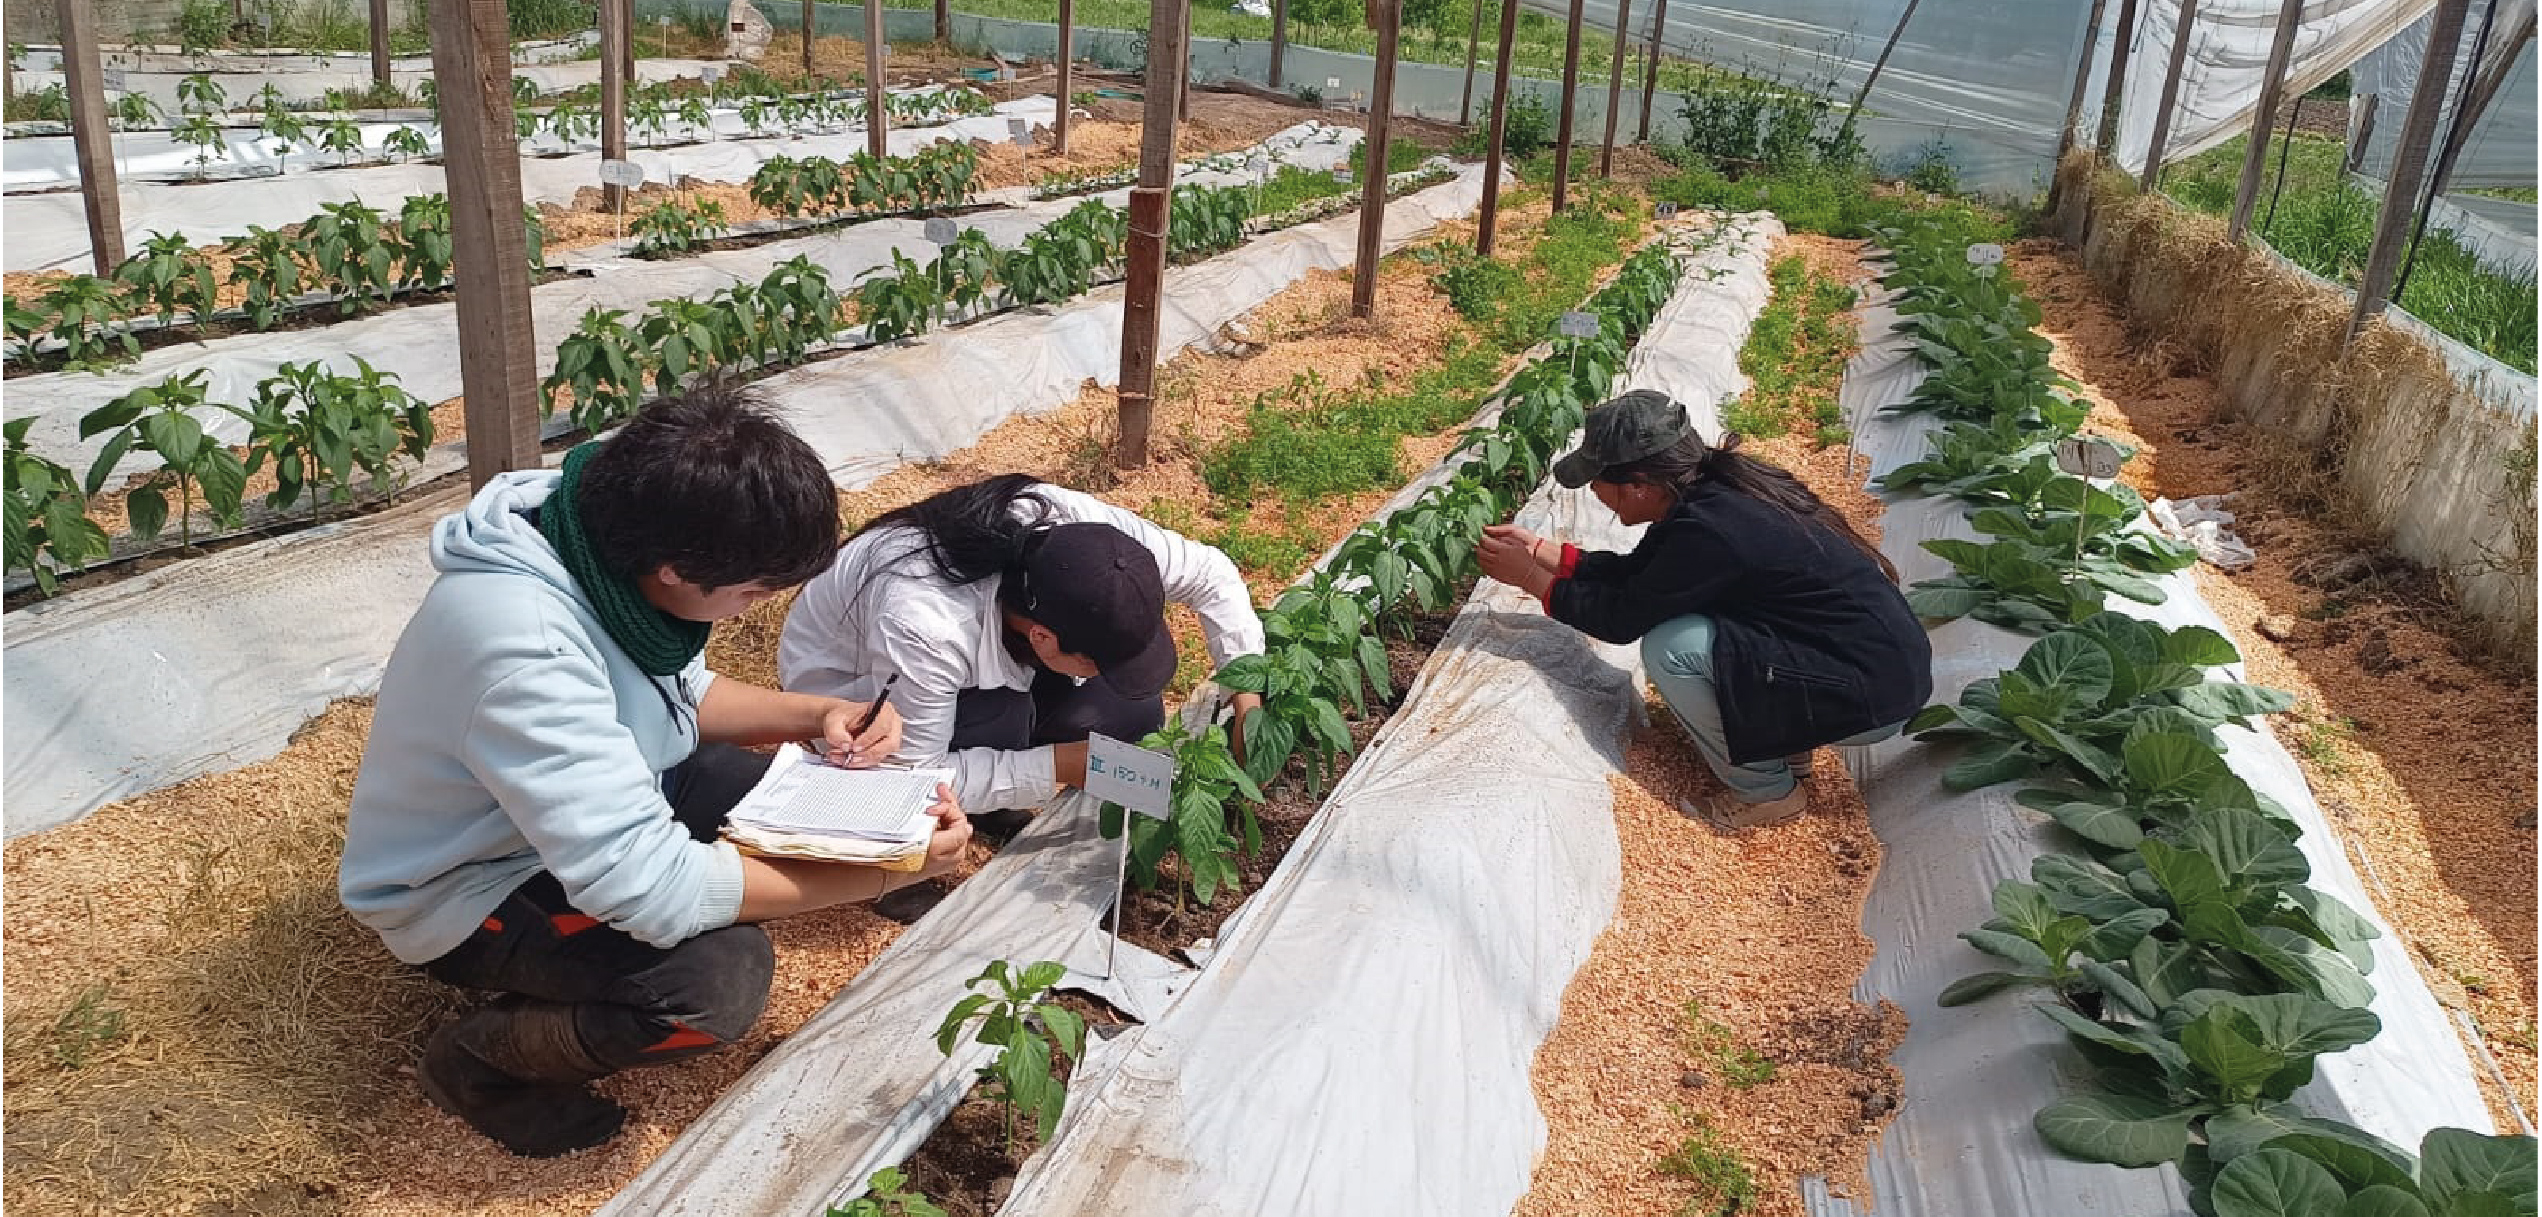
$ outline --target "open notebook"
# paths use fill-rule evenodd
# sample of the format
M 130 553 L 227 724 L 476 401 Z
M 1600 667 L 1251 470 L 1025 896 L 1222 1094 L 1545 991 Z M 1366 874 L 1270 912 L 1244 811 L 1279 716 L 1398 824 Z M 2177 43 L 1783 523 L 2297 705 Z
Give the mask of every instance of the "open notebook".
M 734 808 L 723 831 L 738 847 L 758 854 L 874 864 L 897 870 L 920 869 L 935 820 L 930 811 L 938 784 L 952 780 L 951 770 L 895 768 L 845 769 L 833 766 L 790 743 L 781 747 L 762 779 Z

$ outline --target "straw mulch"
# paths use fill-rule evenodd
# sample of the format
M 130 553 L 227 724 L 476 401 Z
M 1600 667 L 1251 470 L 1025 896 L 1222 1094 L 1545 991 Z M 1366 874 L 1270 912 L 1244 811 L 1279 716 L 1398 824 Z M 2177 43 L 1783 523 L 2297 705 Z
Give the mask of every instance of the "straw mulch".
M 2178 347 L 2139 338 L 2086 270 L 2062 246 L 2036 241 L 2017 248 L 2011 262 L 2040 304 L 2058 368 L 2079 381 L 2093 407 L 2092 427 L 2141 447 L 2124 476 L 2148 497 L 2233 493 L 2239 531 L 2259 552 L 2257 565 L 2232 575 L 2200 566 L 2201 593 L 2227 622 L 2256 682 L 2295 692 L 2298 708 L 2271 720 L 2345 840 L 2383 915 L 2396 925 L 2440 1000 L 2472 1014 L 2499 1063 L 2506 1086 L 2487 1085 L 2493 1114 L 2512 1127 L 2507 1096 L 2534 1111 L 2536 688 L 2530 672 L 2498 665 L 2465 641 L 2458 615 L 2432 577 L 2374 558 L 2370 542 L 2312 514 L 2317 507 L 2276 476 L 2287 441 L 2267 426 L 2235 419 L 2219 386 L 2182 365 Z M 2357 583 L 2325 588 L 2325 573 L 2355 559 L 2373 572 Z

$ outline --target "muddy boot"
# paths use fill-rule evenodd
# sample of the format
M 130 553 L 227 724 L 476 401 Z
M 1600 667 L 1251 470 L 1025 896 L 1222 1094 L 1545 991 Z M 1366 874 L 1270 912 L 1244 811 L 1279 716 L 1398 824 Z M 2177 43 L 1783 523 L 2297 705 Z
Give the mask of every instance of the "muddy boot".
M 572 1006 L 503 998 L 438 1029 L 428 1042 L 418 1076 L 425 1094 L 433 1102 L 516 1155 L 546 1158 L 602 1144 L 617 1134 L 627 1114 L 622 1107 L 593 1093 L 585 1083 L 611 1071 L 592 1059 L 575 1032 Z
M 950 895 L 951 888 L 943 879 L 938 878 L 893 890 L 876 899 L 870 906 L 877 915 L 901 925 L 912 925 Z
M 1032 822 L 1037 809 L 1025 808 L 1011 808 L 967 815 L 975 836 L 993 846 L 1002 846 L 1010 841 Z

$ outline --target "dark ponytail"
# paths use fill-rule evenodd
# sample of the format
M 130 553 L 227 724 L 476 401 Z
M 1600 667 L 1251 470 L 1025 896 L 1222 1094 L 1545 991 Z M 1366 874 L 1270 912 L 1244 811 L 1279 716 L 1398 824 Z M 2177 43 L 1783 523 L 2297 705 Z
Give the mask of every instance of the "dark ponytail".
M 923 555 L 937 576 L 954 585 L 965 585 L 1016 570 L 1046 530 L 1053 508 L 1035 492 L 1040 480 L 1024 474 L 1006 474 L 944 491 L 886 513 L 861 528 L 850 541 L 887 528 L 904 528 L 914 533 L 911 546 L 890 561 Z M 1019 501 L 1028 505 L 1023 512 L 1015 510 Z
M 1789 472 L 1773 464 L 1738 452 L 1743 437 L 1732 431 L 1718 444 L 1708 444 L 1691 427 L 1674 445 L 1645 459 L 1606 466 L 1597 476 L 1600 481 L 1659 485 L 1681 500 L 1700 482 L 1709 481 L 1775 507 L 1795 519 L 1815 522 L 1839 534 L 1877 564 L 1893 584 L 1899 578 L 1896 568 L 1844 518 Z

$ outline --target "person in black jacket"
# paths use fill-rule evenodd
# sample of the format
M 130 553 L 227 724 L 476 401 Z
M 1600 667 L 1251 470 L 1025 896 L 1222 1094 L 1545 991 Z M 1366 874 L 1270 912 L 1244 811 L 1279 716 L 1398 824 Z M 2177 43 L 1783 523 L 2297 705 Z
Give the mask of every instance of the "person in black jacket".
M 1587 413 L 1582 447 L 1556 463 L 1554 476 L 1565 487 L 1586 486 L 1625 523 L 1651 525 L 1631 553 L 1585 552 L 1508 525 L 1488 528 L 1478 553 L 1483 573 L 1536 595 L 1552 617 L 1609 643 L 1638 642 L 1652 680 L 1728 790 L 1699 809 L 1719 827 L 1744 827 L 1783 821 L 1806 811 L 1810 750 L 1823 745 L 1862 745 L 1895 735 L 1932 694 L 1927 636 L 1895 585 L 1895 569 L 1841 517 L 1785 470 L 1737 452 L 1738 436 L 1708 445 L 1692 427 L 1683 406 L 1657 392 L 1633 391 Z

